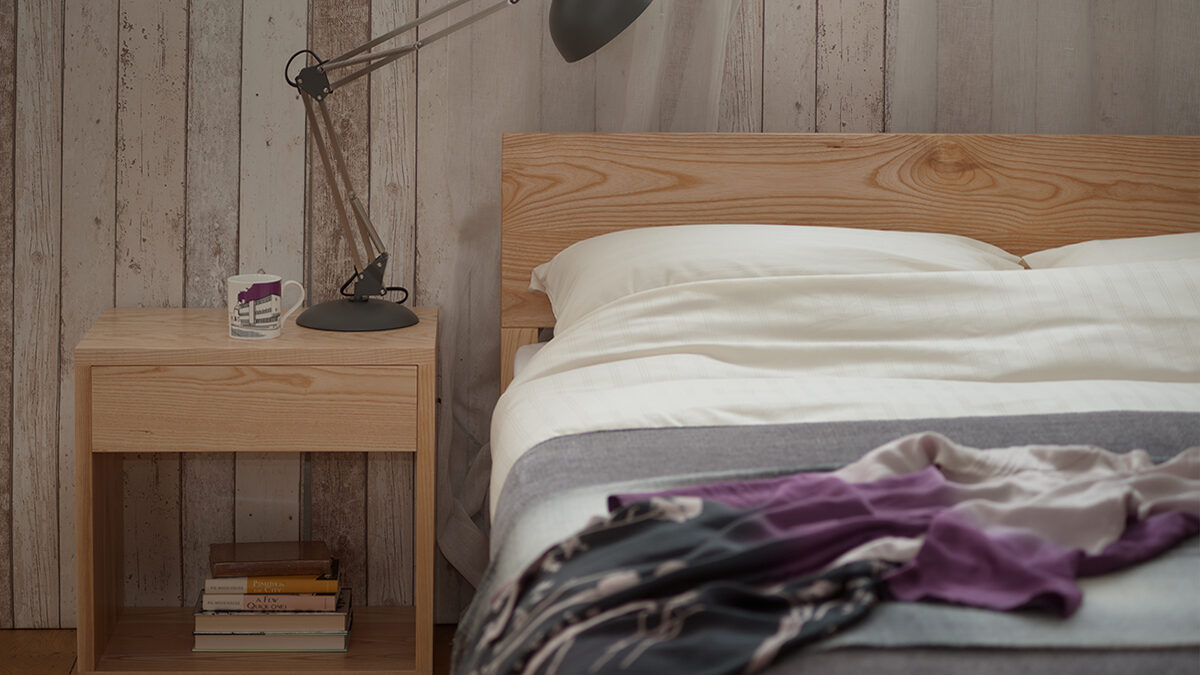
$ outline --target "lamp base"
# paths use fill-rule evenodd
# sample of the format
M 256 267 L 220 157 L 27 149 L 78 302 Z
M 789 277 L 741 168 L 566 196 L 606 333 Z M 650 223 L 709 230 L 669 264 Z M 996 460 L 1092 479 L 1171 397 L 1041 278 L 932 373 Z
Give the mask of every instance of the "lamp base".
M 312 329 L 345 332 L 356 332 L 390 330 L 406 327 L 418 323 L 418 317 L 408 308 L 394 302 L 384 300 L 372 299 L 357 301 L 350 299 L 338 299 L 324 302 L 313 306 L 304 311 L 297 319 L 297 325 Z

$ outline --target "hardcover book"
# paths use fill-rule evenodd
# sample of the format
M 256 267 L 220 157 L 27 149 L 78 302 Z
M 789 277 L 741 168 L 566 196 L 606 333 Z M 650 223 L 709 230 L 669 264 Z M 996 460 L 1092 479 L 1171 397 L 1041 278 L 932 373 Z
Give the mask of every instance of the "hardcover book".
M 337 597 L 336 609 L 327 612 L 229 611 L 206 611 L 198 604 L 194 617 L 196 634 L 209 633 L 341 633 L 349 631 L 351 622 L 351 592 L 348 588 L 342 590 Z
M 348 633 L 215 633 L 195 634 L 193 651 L 260 651 L 283 652 L 343 652 L 347 650 Z
M 330 594 L 216 594 L 203 593 L 201 597 L 201 609 L 205 611 L 282 612 L 329 612 L 336 610 L 337 596 Z
M 213 578 L 230 577 L 320 575 L 329 574 L 331 570 L 331 555 L 324 541 L 276 541 L 272 542 L 246 542 L 210 544 L 210 573 Z
M 330 573 L 321 575 L 294 575 L 227 577 L 210 578 L 205 581 L 204 594 L 336 594 L 339 588 L 337 559 L 333 559 Z

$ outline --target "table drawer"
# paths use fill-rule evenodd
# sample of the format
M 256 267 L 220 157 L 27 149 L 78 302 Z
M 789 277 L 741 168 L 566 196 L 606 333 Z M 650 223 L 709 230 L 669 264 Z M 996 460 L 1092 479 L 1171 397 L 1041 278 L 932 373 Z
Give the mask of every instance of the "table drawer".
M 413 366 L 288 366 L 96 366 L 92 368 L 92 448 L 94 452 L 253 452 L 406 451 L 416 450 L 417 367 Z

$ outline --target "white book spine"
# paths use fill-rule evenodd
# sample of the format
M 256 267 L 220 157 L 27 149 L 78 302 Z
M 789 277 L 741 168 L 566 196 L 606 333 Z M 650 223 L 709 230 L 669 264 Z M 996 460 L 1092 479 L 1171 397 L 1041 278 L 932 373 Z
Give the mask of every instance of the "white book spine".
M 204 591 L 207 594 L 236 594 L 245 593 L 247 589 L 247 577 L 229 577 L 227 578 L 212 578 L 206 579 Z
M 202 609 L 208 611 L 220 611 L 224 610 L 237 611 L 245 610 L 245 605 L 244 596 L 235 594 L 220 594 L 214 595 L 205 593 L 202 602 Z
M 205 593 L 202 598 L 201 609 L 205 611 L 245 611 L 252 612 L 335 611 L 337 597 L 332 595 L 300 594 L 273 595 L 269 594 L 213 594 Z

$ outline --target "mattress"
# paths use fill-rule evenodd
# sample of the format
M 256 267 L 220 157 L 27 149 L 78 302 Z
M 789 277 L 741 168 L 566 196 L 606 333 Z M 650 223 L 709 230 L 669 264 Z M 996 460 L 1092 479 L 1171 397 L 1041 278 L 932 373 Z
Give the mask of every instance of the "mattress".
M 553 340 L 528 356 L 497 405 L 492 428 L 493 563 L 460 634 L 467 645 L 482 605 L 548 545 L 605 511 L 605 494 L 660 489 L 712 480 L 837 467 L 877 445 L 907 433 L 934 430 L 979 448 L 1012 443 L 1092 443 L 1120 451 L 1157 445 L 1163 457 L 1200 441 L 1200 265 L 1193 260 L 1041 270 L 776 277 L 695 282 L 641 292 L 610 302 L 557 331 Z M 954 658 L 979 665 L 994 651 L 985 668 L 1004 673 L 1020 665 L 1050 672 L 1063 669 L 1062 647 L 1079 650 L 1073 666 L 1086 670 L 1130 656 L 1093 641 L 1107 634 L 1088 622 L 1120 610 L 1120 603 L 1081 612 L 1074 637 L 1038 642 L 1042 633 L 1005 615 L 985 616 L 982 634 L 998 636 L 994 643 L 929 638 L 929 630 L 895 633 L 895 616 L 825 646 L 832 651 L 781 668 L 820 665 L 833 673 L 878 666 L 888 650 L 902 649 L 909 667 L 954 668 Z M 1164 583 L 1197 578 L 1197 548 L 1192 545 L 1133 575 L 1111 597 L 1162 592 Z M 1200 652 L 1176 630 L 1145 641 L 1159 667 L 1185 669 L 1195 665 Z M 944 608 L 919 607 L 902 625 L 953 625 Z M 1200 614 L 1181 607 L 1173 628 L 1200 634 Z M 971 647 L 968 658 L 946 647 Z

